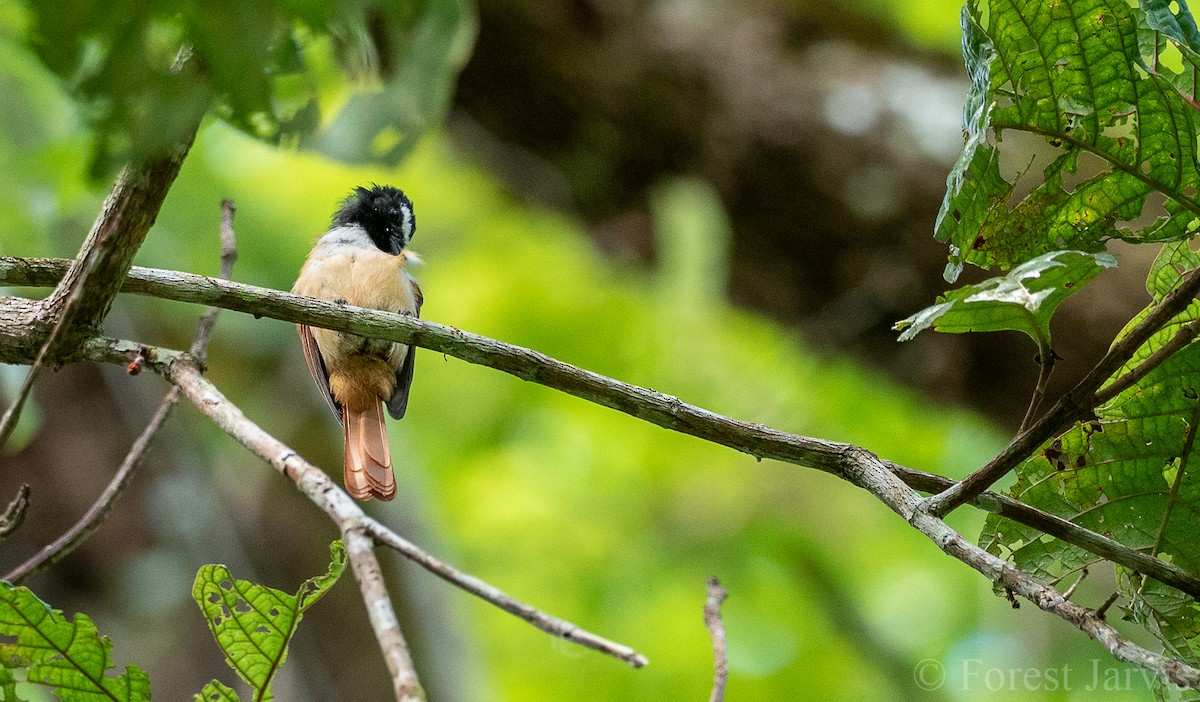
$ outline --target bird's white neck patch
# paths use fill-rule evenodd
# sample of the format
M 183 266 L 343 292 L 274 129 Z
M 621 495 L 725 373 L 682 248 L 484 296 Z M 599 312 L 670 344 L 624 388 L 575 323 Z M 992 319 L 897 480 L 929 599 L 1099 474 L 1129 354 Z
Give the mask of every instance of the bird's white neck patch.
M 340 250 L 348 249 L 377 248 L 364 228 L 357 224 L 350 224 L 333 228 L 319 238 L 316 244 L 316 248 L 321 248 L 327 253 L 336 253 Z

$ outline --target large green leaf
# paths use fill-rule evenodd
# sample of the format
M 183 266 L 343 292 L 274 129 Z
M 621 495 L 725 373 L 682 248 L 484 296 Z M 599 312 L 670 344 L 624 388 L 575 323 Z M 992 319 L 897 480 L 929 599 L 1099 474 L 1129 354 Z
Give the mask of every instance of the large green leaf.
M 1155 34 L 1144 13 L 1120 0 L 969 0 L 963 11 L 964 53 L 973 84 L 965 116 L 967 139 L 962 155 L 948 178 L 948 192 L 936 225 L 937 237 L 951 246 L 947 280 L 955 280 L 964 263 L 1007 269 L 1054 249 L 1099 251 L 1107 240 L 1160 241 L 1183 238 L 1196 231 L 1200 208 L 1194 85 L 1186 81 L 1193 71 L 1174 72 L 1158 59 L 1160 43 L 1172 40 L 1169 34 Z M 1004 131 L 1018 131 L 1044 137 L 1057 153 L 1023 197 L 1016 199 L 1016 181 L 1005 178 L 1001 166 Z M 1129 223 L 1142 215 L 1149 193 L 1165 195 L 1164 214 L 1135 230 Z M 1171 15 L 1179 37 L 1189 36 L 1187 12 Z M 1027 169 L 1029 154 L 1022 153 L 1014 169 Z M 1154 7 L 1153 22 L 1166 23 L 1162 12 Z M 1080 167 L 1080 155 L 1090 154 L 1087 168 Z M 1152 32 L 1149 43 L 1139 25 Z
M 305 611 L 323 596 L 333 585 L 345 569 L 347 554 L 341 540 L 331 543 L 331 563 L 327 574 L 306 580 L 294 595 L 248 581 L 235 579 L 224 565 L 205 565 L 199 569 L 193 587 L 193 597 L 200 607 L 217 642 L 225 653 L 227 662 L 254 691 L 254 701 L 272 700 L 271 681 L 287 657 L 287 647 Z M 203 688 L 203 699 L 222 699 L 229 689 L 215 681 Z
M 1045 254 L 1014 268 L 1008 275 L 989 279 L 981 283 L 962 287 L 939 297 L 937 303 L 897 323 L 894 328 L 904 331 L 899 338 L 904 342 L 927 328 L 950 333 L 1014 330 L 1026 333 L 1041 347 L 1050 347 L 1049 321 L 1058 305 L 1098 274 L 1103 269 L 1117 266 L 1115 259 L 1107 254 L 1092 254 L 1074 251 L 1058 251 Z
M 0 581 L 0 634 L 16 640 L 0 644 L 0 655 L 6 660 L 6 673 L 0 683 L 6 698 L 16 699 L 12 676 L 7 666 L 24 667 L 27 681 L 53 688 L 63 702 L 84 702 L 111 701 L 132 702 L 150 699 L 149 683 L 144 671 L 129 665 L 123 674 L 113 677 L 108 674 L 113 665 L 111 659 L 111 642 L 105 637 L 101 637 L 91 619 L 80 612 L 71 621 L 38 598 L 27 588 Z

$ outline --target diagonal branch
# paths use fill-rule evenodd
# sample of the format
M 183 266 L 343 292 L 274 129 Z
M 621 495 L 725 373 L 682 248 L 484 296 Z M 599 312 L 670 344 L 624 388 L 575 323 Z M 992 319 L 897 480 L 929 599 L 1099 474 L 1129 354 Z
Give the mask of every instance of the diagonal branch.
M 196 133 L 198 122 L 180 143 L 167 153 L 123 168 L 79 253 L 49 296 L 34 306 L 34 313 L 28 324 L 50 328 L 36 358 L 8 409 L 0 419 L 0 448 L 7 444 L 34 383 L 47 361 L 55 358 L 61 349 L 71 350 L 81 342 L 97 333 L 116 295 L 137 251 L 153 223 L 169 189 L 174 181 Z
M 1173 318 L 1185 310 L 1200 291 L 1200 267 L 1185 275 L 1178 286 L 1160 300 L 1159 304 L 1131 330 L 1117 341 L 1084 378 L 1033 425 L 1013 439 L 1005 449 L 988 463 L 958 483 L 938 494 L 927 499 L 925 507 L 931 514 L 944 515 L 982 493 L 1019 464 L 1049 439 L 1065 430 L 1099 404 L 1098 392 L 1103 384 L 1128 362 L 1142 345 Z M 1162 357 L 1150 357 L 1135 370 L 1144 373 L 1154 368 L 1146 365 L 1153 359 L 1157 364 L 1166 359 Z
M 84 542 L 100 527 L 143 463 L 146 451 L 170 414 L 179 397 L 179 388 L 173 387 L 166 395 L 148 425 L 134 443 L 109 484 L 79 521 L 55 541 L 42 548 L 39 552 L 4 576 L 4 580 L 17 584 L 62 560 Z M 232 268 L 237 256 L 236 241 L 232 225 L 234 206 L 231 200 L 222 201 L 220 272 L 221 278 L 226 281 L 232 277 Z M 204 359 L 220 308 L 210 306 L 200 319 L 190 353 L 200 359 Z M 144 353 L 139 350 L 139 355 L 127 366 L 129 374 L 137 374 L 141 368 L 138 358 L 144 358 Z
M 363 521 L 364 529 L 379 545 L 388 547 L 440 578 L 524 620 L 545 632 L 557 637 L 601 652 L 619 659 L 636 668 L 644 667 L 648 662 L 647 658 L 633 649 L 598 636 L 571 623 L 551 616 L 511 597 L 498 589 L 435 558 L 370 517 L 365 517 Z
M 2 577 L 5 581 L 17 584 L 55 564 L 71 553 L 94 533 L 103 522 L 142 464 L 146 452 L 153 439 L 169 415 L 178 398 L 177 389 L 172 388 L 166 395 L 152 419 L 134 443 L 109 484 L 79 521 L 57 539 L 44 547 L 32 557 Z
M 1200 670 L 1137 645 L 1116 630 L 1095 611 L 1073 603 L 1053 588 L 1040 583 L 1027 573 L 976 545 L 936 516 L 923 509 L 923 499 L 888 469 L 884 462 L 866 450 L 856 449 L 845 453 L 842 474 L 851 482 L 872 493 L 949 555 L 966 564 L 996 584 L 1031 601 L 1041 609 L 1063 619 L 1103 645 L 1116 659 L 1139 666 L 1154 673 L 1160 680 L 1184 687 L 1200 690 Z
M 625 661 L 637 668 L 646 664 L 645 657 L 632 650 L 545 614 L 504 594 L 499 590 L 436 559 L 367 516 L 355 502 L 320 469 L 308 462 L 250 420 L 202 375 L 192 356 L 175 351 L 110 340 L 95 340 L 85 346 L 91 360 L 126 363 L 133 353 L 143 352 L 146 365 L 177 385 L 192 403 L 232 437 L 292 481 L 337 524 L 349 547 L 352 540 L 368 537 L 371 542 L 387 546 L 433 573 L 550 633 Z M 403 643 L 398 628 L 393 632 L 394 613 L 389 600 L 370 599 L 367 604 L 373 618 L 372 622 L 399 691 L 409 688 L 403 662 L 409 656 L 397 648 Z M 354 566 L 365 596 L 378 597 L 377 585 L 362 582 L 379 567 L 368 563 Z M 348 549 L 352 558 L 375 560 L 374 552 Z
M 653 391 L 633 386 L 565 364 L 537 352 L 416 318 L 331 303 L 264 288 L 179 272 L 133 267 L 122 291 L 180 301 L 208 304 L 256 315 L 350 332 L 363 336 L 412 343 L 474 363 L 492 367 L 631 415 L 669 429 L 698 436 L 742 452 L 838 474 L 837 460 L 851 445 L 808 438 L 726 418 Z M 1130 549 L 1110 538 L 1004 496 L 986 492 L 973 500 L 973 505 L 1030 526 L 1200 598 L 1200 579 L 1175 565 Z M 0 256 L 0 284 L 36 286 L 53 285 L 67 265 L 62 259 L 23 259 Z M 888 463 L 889 468 L 915 489 L 940 493 L 955 484 L 948 478 Z M 1149 359 L 1129 374 L 1149 372 Z M 643 397 L 655 400 L 651 408 L 643 405 Z M 0 342 L 0 355 L 6 347 Z

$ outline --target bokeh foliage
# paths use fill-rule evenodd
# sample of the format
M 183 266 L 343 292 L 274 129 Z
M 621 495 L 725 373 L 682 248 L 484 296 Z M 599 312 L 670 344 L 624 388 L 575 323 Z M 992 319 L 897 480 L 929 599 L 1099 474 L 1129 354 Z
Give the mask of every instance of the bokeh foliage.
M 128 160 L 152 154 L 178 141 L 205 114 L 213 109 L 224 121 L 257 138 L 276 144 L 306 142 L 342 159 L 397 161 L 409 151 L 422 132 L 440 122 L 447 110 L 452 84 L 468 54 L 475 30 L 472 5 L 465 0 L 343 0 L 331 3 L 308 0 L 245 2 L 232 0 L 198 3 L 176 0 L 148 3 L 129 1 L 41 0 L 27 4 L 26 33 L 41 62 L 62 79 L 93 132 L 92 174 L 101 176 Z M 348 84 L 357 88 L 348 97 L 342 87 Z
M 408 523 L 437 554 L 547 610 L 640 648 L 653 662 L 642 672 L 555 641 L 482 603 L 454 593 L 442 604 L 418 587 L 397 591 L 441 630 L 414 643 L 422 671 L 450 665 L 470 700 L 703 699 L 710 685 L 709 642 L 700 620 L 704 578 L 716 573 L 734 593 L 725 608 L 730 643 L 731 699 L 885 699 L 925 695 L 867 651 L 889 651 L 902 662 L 931 658 L 1032 666 L 1068 662 L 1082 669 L 1098 653 L 1066 626 L 1047 631 L 1038 613 L 1010 612 L 975 574 L 950 561 L 869 497 L 834 479 L 732 453 L 500 374 L 421 352 L 410 417 L 391 427 L 404 492 L 394 505 L 372 507 L 382 520 Z M 373 181 L 400 184 L 415 200 L 422 225 L 413 244 L 429 263 L 417 273 L 427 293 L 425 317 L 530 347 L 617 378 L 657 388 L 720 412 L 804 433 L 854 442 L 908 465 L 955 476 L 985 461 L 1002 438 L 978 417 L 930 404 L 847 358 L 822 356 L 770 321 L 730 306 L 724 298 L 726 223 L 705 184 L 687 180 L 664 183 L 655 200 L 655 231 L 667 259 L 653 272 L 600 257 L 575 222 L 516 201 L 435 133 L 399 167 L 349 166 L 249 140 L 247 134 L 286 144 L 306 106 L 307 84 L 301 79 L 300 99 L 263 120 L 234 118 L 234 97 L 212 92 L 220 118 L 207 123 L 137 263 L 212 274 L 216 268 L 218 202 L 225 196 L 237 200 L 240 253 L 235 279 L 286 289 L 337 200 L 354 185 Z M 126 629 L 121 645 L 159 681 L 174 674 L 166 648 L 212 647 L 187 595 L 198 563 L 227 560 L 250 543 L 261 569 L 317 572 L 326 557 L 328 526 L 284 481 L 192 414 L 181 418 L 176 448 L 143 475 L 149 486 L 136 506 L 152 536 L 141 551 L 132 538 L 123 567 L 100 576 L 115 596 L 101 603 L 88 591 L 65 591 L 61 607 L 96 606 Z M 129 144 L 71 101 L 78 87 L 31 56 L 22 45 L 34 25 L 27 9 L 0 1 L 0 87 L 18 99 L 0 101 L 0 167 L 20 177 L 0 179 L 0 250 L 7 254 L 73 256 L 104 193 L 90 178 L 89 161 L 108 167 Z M 309 384 L 291 325 L 226 313 L 210 353 L 209 374 L 252 417 L 322 466 L 339 465 L 339 435 Z M 364 700 L 387 688 L 368 627 L 355 621 L 358 594 L 342 585 L 305 616 L 293 663 L 307 634 L 320 648 L 302 668 L 335 676 L 361 658 L 377 677 L 353 680 Z M 171 303 L 123 297 L 108 324 L 111 333 L 186 347 L 196 309 Z M 321 126 L 343 105 L 351 115 L 354 90 L 341 81 L 340 36 L 303 54 L 314 78 Z M 281 3 L 270 11 L 294 18 L 293 40 L 332 17 L 339 3 Z M 124 402 L 149 401 L 161 388 L 152 377 L 110 375 Z M 396 134 L 366 132 L 386 156 Z M 954 515 L 964 529 L 979 521 Z M 434 29 L 450 19 L 430 14 Z M 446 640 L 467 640 L 465 653 Z M 1007 699 L 1034 698 L 1024 689 Z

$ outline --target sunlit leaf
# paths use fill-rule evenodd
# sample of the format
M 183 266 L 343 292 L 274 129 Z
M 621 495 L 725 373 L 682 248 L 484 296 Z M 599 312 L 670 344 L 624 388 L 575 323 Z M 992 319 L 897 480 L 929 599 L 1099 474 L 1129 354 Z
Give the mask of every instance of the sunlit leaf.
M 112 643 L 105 637 L 101 637 L 91 619 L 82 613 L 69 620 L 38 598 L 27 588 L 0 582 L 0 636 L 13 637 L 15 641 L 0 643 L 0 656 L 25 668 L 26 681 L 50 687 L 65 702 L 89 702 L 101 700 L 116 700 L 127 702 L 150 699 L 149 682 L 144 672 L 133 666 L 126 667 L 123 674 L 110 677 Z M 5 668 L 6 677 L 0 681 L 7 697 L 10 689 L 15 697 L 11 673 Z
M 1057 251 L 1045 254 L 1018 266 L 1006 275 L 954 290 L 940 297 L 937 303 L 897 323 L 894 328 L 904 331 L 899 338 L 904 341 L 929 328 L 947 333 L 979 332 L 1013 330 L 1024 332 L 1041 345 L 1050 346 L 1049 322 L 1056 308 L 1102 270 L 1116 266 L 1115 258 L 1107 254 L 1092 254 L 1074 251 Z
M 287 657 L 287 647 L 305 611 L 329 590 L 344 571 L 347 556 L 343 542 L 336 541 L 331 544 L 331 563 L 327 574 L 306 580 L 294 595 L 248 581 L 235 579 L 224 565 L 205 565 L 199 569 L 193 587 L 193 597 L 200 607 L 217 642 L 225 653 L 227 662 L 247 684 L 259 693 L 256 699 L 271 700 L 270 684 L 274 676 Z M 205 687 L 206 692 L 213 686 L 214 682 Z

